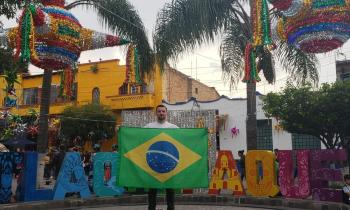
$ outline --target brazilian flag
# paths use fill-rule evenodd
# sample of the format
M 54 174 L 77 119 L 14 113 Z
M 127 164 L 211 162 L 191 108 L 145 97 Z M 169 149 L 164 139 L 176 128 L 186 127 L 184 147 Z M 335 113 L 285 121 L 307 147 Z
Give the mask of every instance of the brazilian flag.
M 126 187 L 149 188 L 204 188 L 208 187 L 208 137 L 207 130 L 203 128 L 197 129 L 172 129 L 164 128 L 160 129 L 152 128 L 136 128 L 122 127 L 119 131 L 119 145 L 121 156 L 119 179 L 119 184 Z

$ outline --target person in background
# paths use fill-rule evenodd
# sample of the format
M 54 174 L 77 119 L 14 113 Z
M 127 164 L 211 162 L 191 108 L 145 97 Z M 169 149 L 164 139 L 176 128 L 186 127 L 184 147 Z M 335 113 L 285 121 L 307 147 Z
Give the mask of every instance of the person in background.
M 50 179 L 52 166 L 51 151 L 51 149 L 44 157 L 44 178 L 46 181 L 46 185 L 49 185 L 50 183 Z
M 94 152 L 93 154 L 100 152 L 101 149 L 99 144 L 94 144 L 93 148 Z
M 348 174 L 344 176 L 344 180 L 345 184 L 343 187 L 343 202 L 347 204 L 350 204 L 350 175 Z
M 113 144 L 112 147 L 112 151 L 116 153 L 118 153 L 118 144 Z
M 278 152 L 279 151 L 276 147 L 276 149 L 274 149 L 275 159 L 275 164 L 274 162 L 275 166 L 274 167 L 277 179 L 277 183 L 279 186 L 279 167 Z
M 244 150 L 239 150 L 238 153 L 238 155 L 240 158 L 238 162 L 239 166 L 241 168 L 241 172 L 240 175 L 242 182 L 245 177 L 245 157 Z
M 94 152 L 91 154 L 90 159 L 90 170 L 88 178 L 89 176 L 89 180 L 90 178 L 92 181 L 93 175 L 93 165 L 94 157 L 96 154 L 96 153 L 100 152 L 101 148 L 99 144 L 95 143 L 97 144 L 94 144 L 93 148 Z
M 57 178 L 62 164 L 65 156 L 65 148 L 62 144 L 61 146 L 60 144 L 59 151 L 54 154 L 53 160 L 54 176 L 55 181 Z
M 158 105 L 156 108 L 156 116 L 157 120 L 154 122 L 150 123 L 145 126 L 145 128 L 178 128 L 178 126 L 168 122 L 167 119 L 167 108 L 163 105 Z M 148 196 L 148 210 L 155 210 L 156 208 L 157 194 L 157 189 L 149 189 Z M 166 189 L 167 210 L 174 210 L 175 190 L 173 189 Z
M 90 176 L 89 175 L 91 164 L 91 152 L 85 151 L 83 155 L 84 157 L 84 171 L 86 176 Z

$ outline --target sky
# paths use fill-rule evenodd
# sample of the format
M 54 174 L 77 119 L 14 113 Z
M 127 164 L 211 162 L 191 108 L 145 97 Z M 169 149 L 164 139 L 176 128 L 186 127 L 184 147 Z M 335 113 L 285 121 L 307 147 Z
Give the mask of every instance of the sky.
M 219 54 L 219 37 L 216 42 L 208 45 L 199 47 L 192 52 L 183 53 L 177 62 L 169 62 L 172 66 L 189 76 L 200 81 L 208 86 L 216 88 L 220 95 L 225 95 L 233 98 L 246 97 L 246 85 L 242 82 L 234 89 L 230 90 L 229 84 L 222 79 L 221 66 Z M 318 55 L 320 63 L 319 70 L 320 84 L 326 82 L 334 82 L 336 77 L 335 64 L 336 60 L 350 59 L 350 42 L 347 42 L 342 48 L 325 54 Z M 173 0 L 128 0 L 138 12 L 145 25 L 148 35 L 149 40 L 152 41 L 152 34 L 154 30 L 157 14 L 165 4 Z M 122 64 L 125 63 L 125 52 L 116 47 L 82 52 L 79 62 L 82 63 L 98 61 L 100 58 L 104 60 L 119 58 Z M 85 7 L 79 7 L 71 11 L 81 23 L 83 27 L 106 33 L 110 33 L 99 21 L 97 16 L 93 10 L 86 9 Z M 283 88 L 288 79 L 287 74 L 280 67 L 276 67 L 276 83 L 271 85 L 263 80 L 257 84 L 257 90 L 263 94 L 273 91 L 278 91 Z M 4 24 L 4 28 L 12 27 L 16 26 L 16 20 L 7 21 L 2 15 L 0 19 Z M 32 67 L 31 70 L 32 73 L 38 73 L 41 71 Z M 73 0 L 67 0 L 68 3 Z

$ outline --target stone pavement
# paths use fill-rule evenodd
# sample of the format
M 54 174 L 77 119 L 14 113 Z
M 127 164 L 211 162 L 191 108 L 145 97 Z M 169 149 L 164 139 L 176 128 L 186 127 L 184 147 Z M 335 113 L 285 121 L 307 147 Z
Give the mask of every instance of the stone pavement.
M 298 210 L 350 210 L 350 205 L 345 205 L 341 203 L 323 202 L 319 202 L 311 200 L 289 199 L 282 198 L 254 197 L 247 196 L 235 197 L 231 195 L 219 196 L 211 196 L 202 194 L 204 195 L 182 195 L 176 196 L 176 210 L 191 209 L 197 210 L 236 209 L 248 210 L 253 209 L 265 209 Z M 46 209 L 57 210 L 59 209 L 64 210 L 87 209 L 103 209 L 108 210 L 112 209 L 123 210 L 147 210 L 147 195 L 122 195 L 124 196 L 112 197 L 93 197 L 89 199 L 70 198 L 60 201 L 46 201 L 22 203 L 4 204 L 0 205 L 0 210 L 48 210 Z M 158 209 L 165 210 L 165 197 L 159 196 L 156 202 L 159 204 Z
M 246 207 L 226 206 L 211 206 L 205 205 L 207 206 L 201 205 L 176 205 L 175 208 L 177 210 L 270 210 L 267 208 L 258 208 Z M 83 209 L 90 210 L 147 210 L 147 206 L 145 205 L 141 205 L 143 206 L 126 206 L 106 207 L 86 208 Z M 167 210 L 166 205 L 159 205 L 158 207 L 157 205 L 157 210 Z

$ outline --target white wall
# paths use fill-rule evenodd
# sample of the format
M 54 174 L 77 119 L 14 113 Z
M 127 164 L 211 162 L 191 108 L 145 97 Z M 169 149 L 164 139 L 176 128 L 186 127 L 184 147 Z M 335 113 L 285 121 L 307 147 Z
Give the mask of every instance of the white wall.
M 226 123 L 225 130 L 223 127 L 220 131 L 220 150 L 231 150 L 235 158 L 238 158 L 237 153 L 239 150 L 243 150 L 247 151 L 246 136 L 246 99 L 230 99 L 225 97 L 221 97 L 220 99 L 214 101 L 208 102 L 202 102 L 198 101 L 201 110 L 214 110 L 212 109 L 219 110 L 219 115 L 223 115 L 227 114 L 228 118 Z M 291 135 L 292 134 L 282 131 L 277 132 L 274 128 L 277 123 L 276 119 L 272 119 L 273 148 L 292 150 Z M 163 104 L 167 106 L 168 110 L 189 110 L 194 109 L 198 110 L 198 108 L 194 106 L 194 100 L 191 100 L 186 103 L 169 104 L 165 103 Z M 258 95 L 257 97 L 257 119 L 267 119 L 262 109 L 262 102 Z M 239 134 L 236 136 L 232 136 L 230 129 L 234 127 L 239 128 Z

